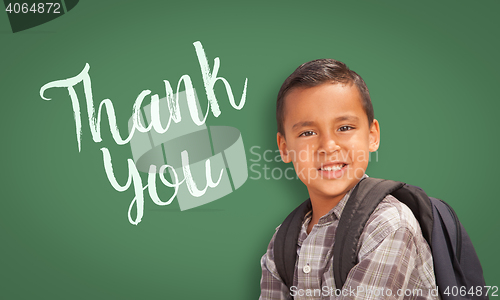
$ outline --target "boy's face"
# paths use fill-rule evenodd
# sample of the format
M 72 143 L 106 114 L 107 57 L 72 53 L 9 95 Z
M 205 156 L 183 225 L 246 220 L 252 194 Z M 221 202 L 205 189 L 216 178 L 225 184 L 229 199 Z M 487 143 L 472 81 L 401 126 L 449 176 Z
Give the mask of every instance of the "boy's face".
M 370 127 L 367 116 L 363 108 L 361 95 L 355 85 L 348 85 L 325 83 L 318 86 L 294 88 L 285 96 L 284 127 L 285 137 L 278 133 L 277 141 L 284 163 L 293 162 L 296 173 L 302 182 L 307 186 L 311 199 L 334 200 L 339 201 L 361 179 L 368 165 L 369 153 L 377 150 L 379 146 L 380 133 L 378 121 L 374 120 Z

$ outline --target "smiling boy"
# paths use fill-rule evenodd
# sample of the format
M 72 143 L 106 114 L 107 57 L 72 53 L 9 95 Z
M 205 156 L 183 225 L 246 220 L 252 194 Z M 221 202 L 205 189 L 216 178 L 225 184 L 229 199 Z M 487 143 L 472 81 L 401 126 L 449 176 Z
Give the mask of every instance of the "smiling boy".
M 357 183 L 364 178 L 369 159 L 369 153 L 378 150 L 380 139 L 380 126 L 374 115 L 369 93 L 363 79 L 341 62 L 330 59 L 320 59 L 303 64 L 288 77 L 279 91 L 277 103 L 277 118 L 278 126 L 277 141 L 284 163 L 292 162 L 298 177 L 307 186 L 312 208 L 304 219 L 297 243 L 297 259 L 292 288 L 287 288 L 276 269 L 273 250 L 276 233 L 272 238 L 266 253 L 262 258 L 261 299 L 302 299 L 335 298 L 335 294 L 327 292 L 337 289 L 349 289 L 355 293 L 340 294 L 340 298 L 359 299 L 433 299 L 430 290 L 436 288 L 431 251 L 421 232 L 419 225 L 409 208 L 390 195 L 386 196 L 370 217 L 364 228 L 359 244 L 358 264 L 351 270 L 343 287 L 335 287 L 332 266 L 332 249 L 335 239 L 335 232 L 344 207 Z M 406 290 L 414 291 L 407 295 Z

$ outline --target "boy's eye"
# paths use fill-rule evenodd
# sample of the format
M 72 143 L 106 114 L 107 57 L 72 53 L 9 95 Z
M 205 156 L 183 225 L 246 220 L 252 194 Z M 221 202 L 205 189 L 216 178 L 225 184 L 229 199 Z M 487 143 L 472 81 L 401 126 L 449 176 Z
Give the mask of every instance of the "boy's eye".
M 304 132 L 299 135 L 300 137 L 303 136 L 310 136 L 315 135 L 317 134 L 313 131 L 306 131 Z
M 353 129 L 353 127 L 346 125 L 345 126 L 341 126 L 338 130 L 339 131 L 347 131 Z

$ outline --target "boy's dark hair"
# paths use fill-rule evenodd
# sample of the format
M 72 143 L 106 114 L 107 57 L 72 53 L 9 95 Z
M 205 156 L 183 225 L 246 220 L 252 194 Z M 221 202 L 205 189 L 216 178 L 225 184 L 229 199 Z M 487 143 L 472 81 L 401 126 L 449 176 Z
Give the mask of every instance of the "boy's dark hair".
M 374 118 L 374 112 L 368 89 L 363 79 L 355 72 L 351 70 L 342 62 L 332 59 L 318 59 L 303 64 L 296 69 L 285 81 L 281 87 L 277 99 L 276 115 L 278 127 L 278 132 L 284 136 L 284 127 L 283 129 L 285 98 L 286 94 L 292 89 L 296 87 L 313 87 L 327 82 L 345 84 L 355 84 L 361 94 L 363 107 L 368 118 L 370 127 Z

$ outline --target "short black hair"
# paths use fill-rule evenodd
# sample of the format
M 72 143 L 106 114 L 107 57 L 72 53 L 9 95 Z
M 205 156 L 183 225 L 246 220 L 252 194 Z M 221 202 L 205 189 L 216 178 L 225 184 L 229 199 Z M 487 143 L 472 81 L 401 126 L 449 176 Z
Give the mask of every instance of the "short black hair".
M 277 99 L 276 116 L 278 128 L 278 132 L 284 136 L 284 129 L 283 127 L 284 117 L 285 97 L 290 90 L 297 87 L 313 87 L 324 83 L 341 84 L 355 84 L 357 87 L 362 97 L 362 104 L 368 119 L 369 127 L 372 123 L 374 118 L 374 112 L 369 92 L 365 82 L 357 73 L 351 70 L 342 62 L 332 59 L 318 59 L 303 64 L 296 69 L 284 82 L 279 91 Z

